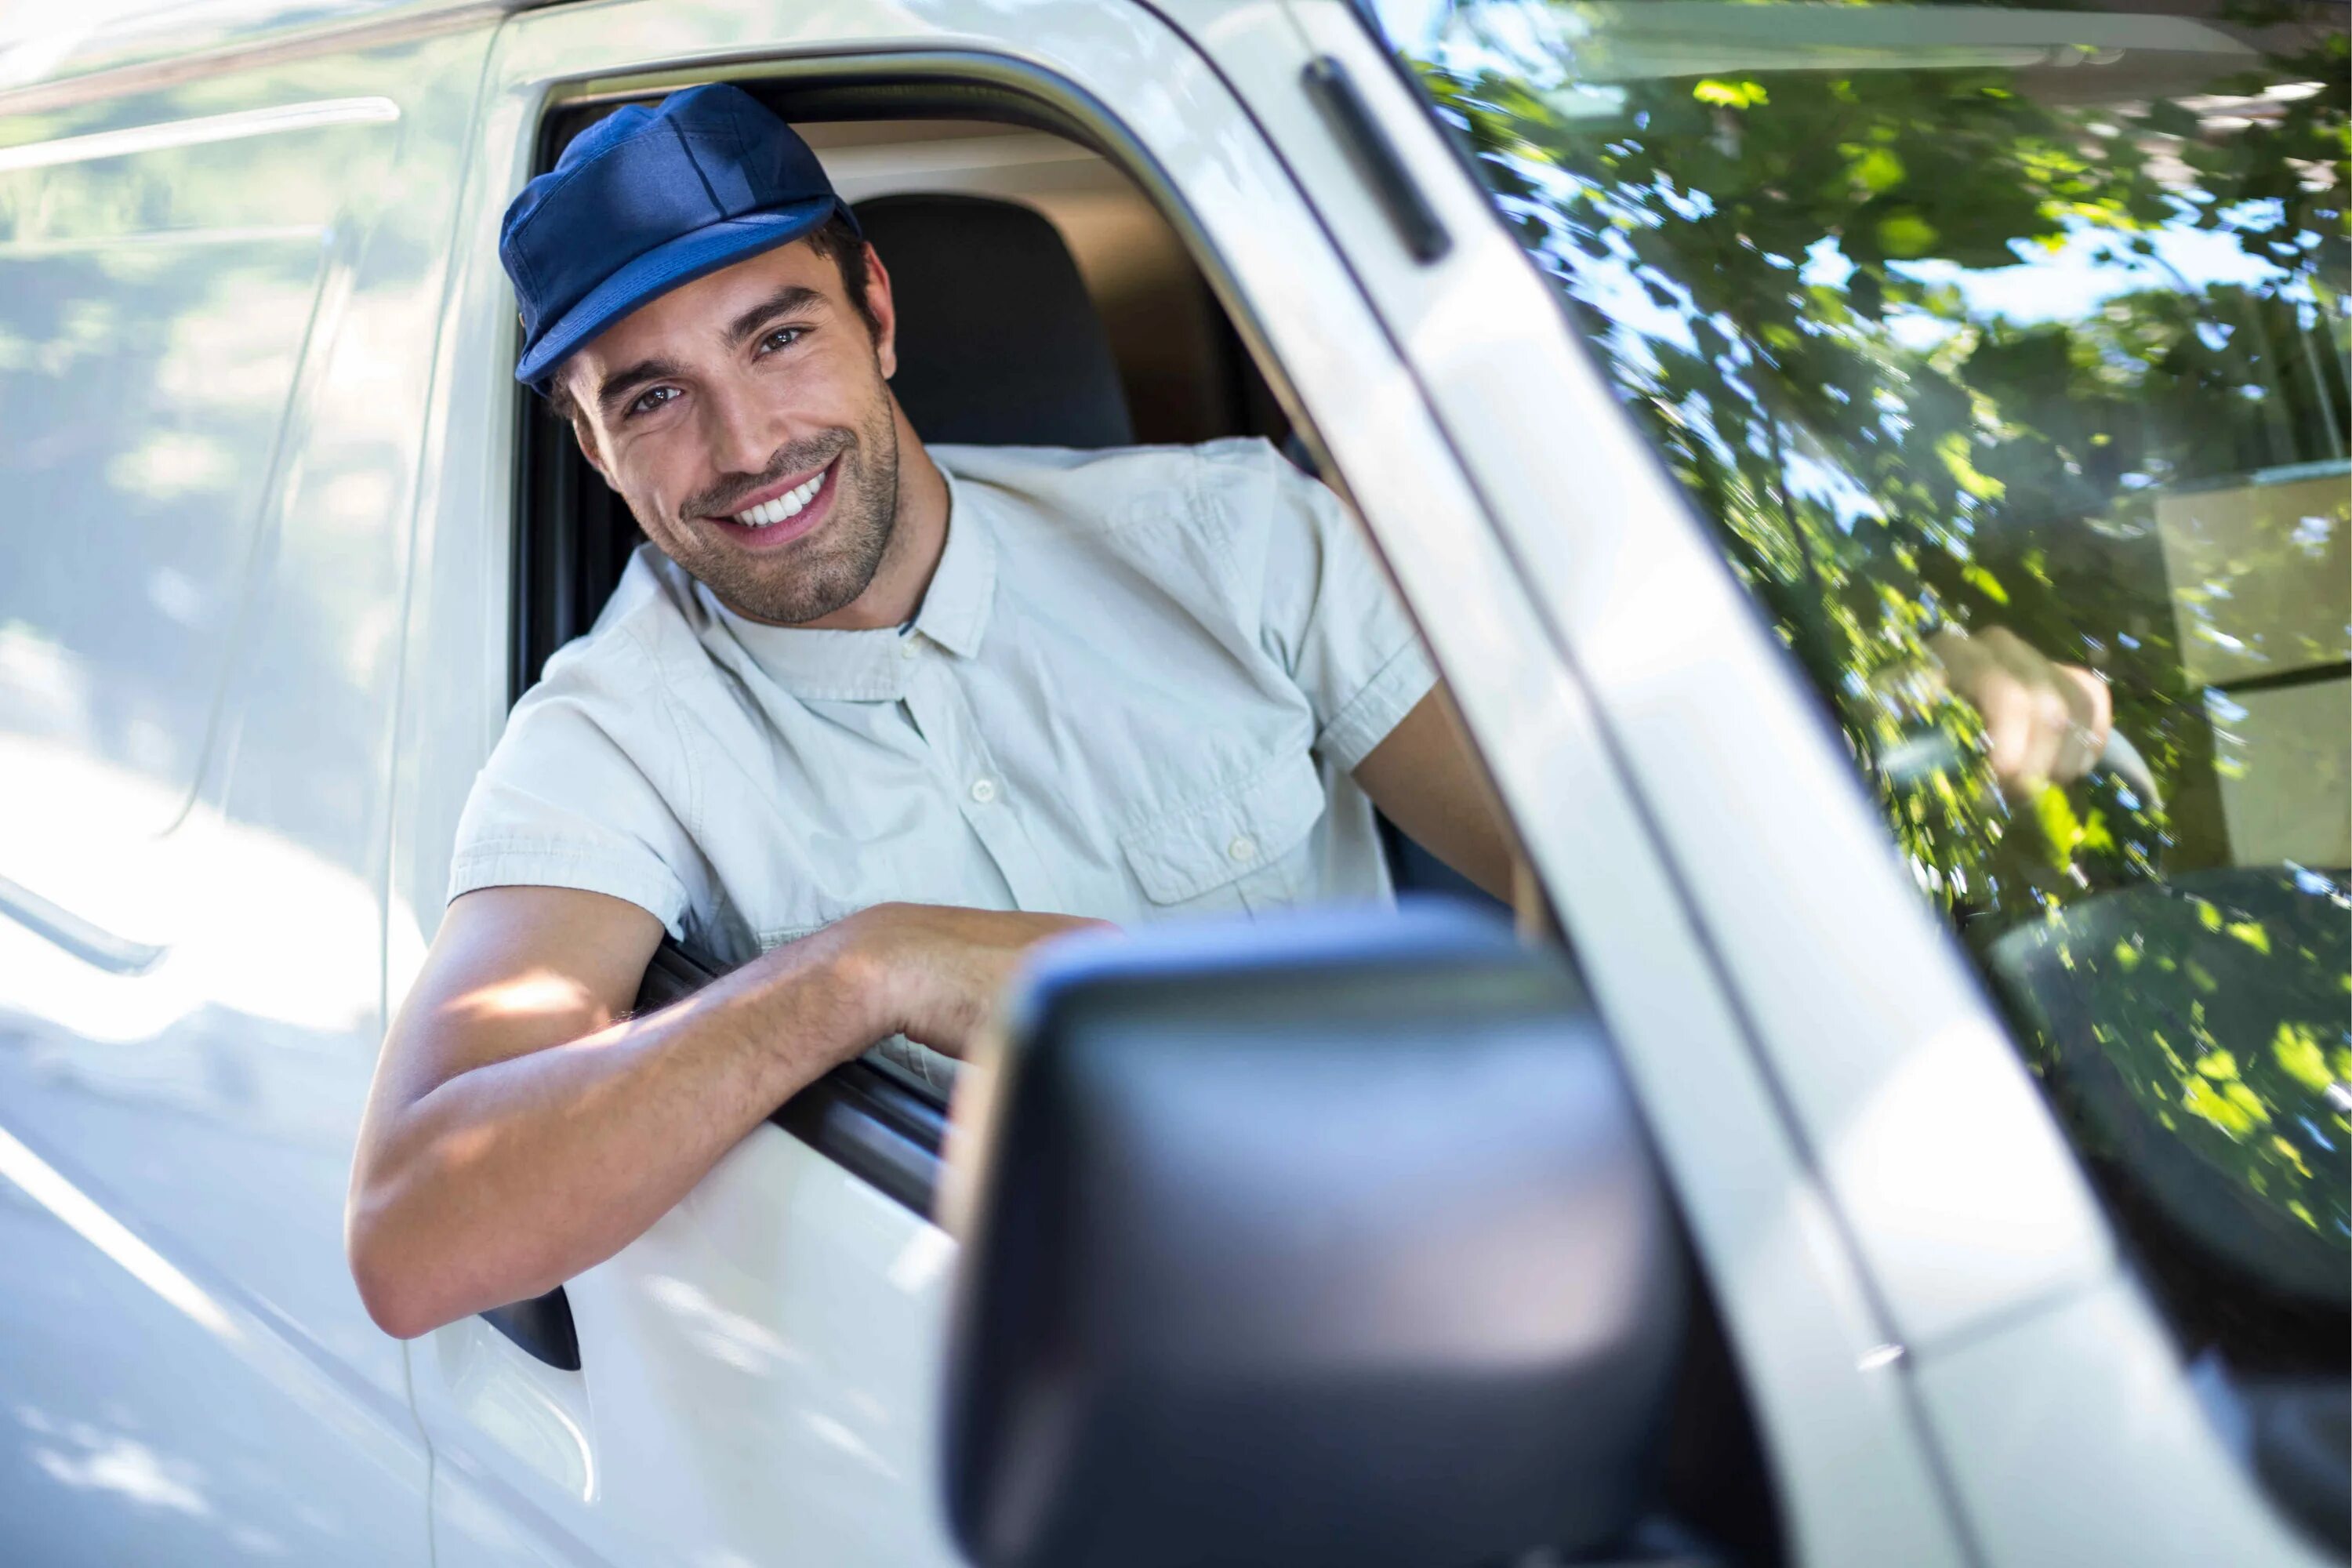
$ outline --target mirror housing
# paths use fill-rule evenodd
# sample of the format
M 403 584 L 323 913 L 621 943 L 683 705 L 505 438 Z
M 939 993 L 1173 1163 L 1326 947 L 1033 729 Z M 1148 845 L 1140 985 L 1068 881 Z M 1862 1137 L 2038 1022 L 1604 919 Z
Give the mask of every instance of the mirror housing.
M 982 1568 L 1055 1568 L 1075 1564 L 1464 1568 L 1534 1549 L 1586 1550 L 1624 1533 L 1650 1501 L 1685 1320 L 1690 1271 L 1672 1205 L 1603 1029 L 1564 959 L 1522 947 L 1498 921 L 1427 904 L 1252 924 L 1177 925 L 1058 944 L 1024 976 L 975 1132 L 965 1245 L 954 1301 L 945 1433 L 949 1514 L 961 1546 Z

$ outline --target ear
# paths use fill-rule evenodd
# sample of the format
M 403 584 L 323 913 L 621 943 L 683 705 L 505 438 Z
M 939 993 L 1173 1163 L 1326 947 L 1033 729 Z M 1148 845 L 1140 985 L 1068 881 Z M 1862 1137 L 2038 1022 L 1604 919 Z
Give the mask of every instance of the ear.
M 585 418 L 575 410 L 570 419 L 572 434 L 583 458 L 609 488 L 618 494 L 618 489 L 599 453 L 597 444 Z
M 866 302 L 875 322 L 875 347 L 881 373 L 886 380 L 894 376 L 898 368 L 895 346 L 896 317 L 889 276 L 873 245 L 867 242 L 865 246 L 866 267 Z
M 583 457 L 608 486 L 617 493 L 618 489 L 600 452 L 595 434 L 576 398 L 560 380 L 557 385 L 557 405 L 565 416 Z

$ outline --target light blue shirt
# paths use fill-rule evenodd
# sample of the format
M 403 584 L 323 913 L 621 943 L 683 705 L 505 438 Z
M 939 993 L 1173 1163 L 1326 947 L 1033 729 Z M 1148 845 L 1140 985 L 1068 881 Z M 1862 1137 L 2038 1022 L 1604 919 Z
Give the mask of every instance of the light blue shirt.
M 1314 900 L 1386 900 L 1391 889 L 1369 803 L 1349 775 L 1435 680 L 1418 637 L 1351 515 L 1261 440 L 1107 452 L 941 447 L 930 450 L 950 481 L 945 550 L 910 630 L 815 631 L 746 621 L 650 546 L 639 549 L 593 631 L 561 650 L 514 710 L 461 817 L 449 892 L 521 883 L 590 889 L 640 904 L 688 945 L 730 964 L 886 900 L 1084 914 L 1126 923 L 1205 912 L 1256 914 Z

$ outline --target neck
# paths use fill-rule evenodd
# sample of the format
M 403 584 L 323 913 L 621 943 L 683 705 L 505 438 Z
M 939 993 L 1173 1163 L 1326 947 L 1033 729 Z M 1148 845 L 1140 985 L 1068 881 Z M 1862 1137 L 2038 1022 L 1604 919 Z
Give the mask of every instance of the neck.
M 945 479 L 892 400 L 898 450 L 898 484 L 892 532 L 881 563 L 866 589 L 847 605 L 803 625 L 812 629 L 856 630 L 899 626 L 913 617 L 919 609 L 943 553 L 949 524 L 950 498 Z

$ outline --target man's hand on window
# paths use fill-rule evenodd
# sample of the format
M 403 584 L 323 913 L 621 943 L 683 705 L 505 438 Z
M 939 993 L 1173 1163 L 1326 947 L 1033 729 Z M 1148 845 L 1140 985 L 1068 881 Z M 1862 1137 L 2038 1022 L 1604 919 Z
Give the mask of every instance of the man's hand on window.
M 1057 936 L 1082 930 L 1116 931 L 1109 922 L 1058 914 L 1007 912 L 916 904 L 884 904 L 863 910 L 830 927 L 830 935 L 846 943 L 845 953 L 869 1012 L 872 1039 L 898 1033 L 943 1054 L 961 1058 L 995 1007 L 996 999 L 1032 946 Z
M 1990 764 L 2003 789 L 2016 797 L 2048 783 L 2072 783 L 2096 764 L 2105 748 L 2112 723 L 2112 701 L 2105 681 L 2092 670 L 2051 660 L 2005 627 L 1993 627 L 1973 636 L 1954 626 L 1936 635 L 1930 647 L 1943 665 L 1953 690 L 1979 713 L 1991 745 Z

